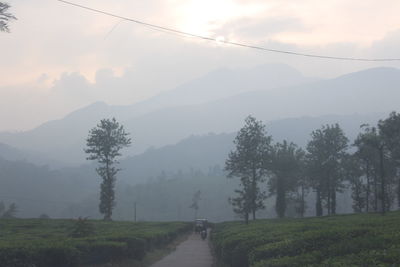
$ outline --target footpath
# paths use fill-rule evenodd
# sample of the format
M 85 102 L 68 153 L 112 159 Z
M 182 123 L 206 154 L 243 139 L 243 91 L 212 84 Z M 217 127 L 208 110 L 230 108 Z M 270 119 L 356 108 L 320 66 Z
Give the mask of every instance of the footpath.
M 202 240 L 199 234 L 192 234 L 183 242 L 177 246 L 176 250 L 151 266 L 152 267 L 213 267 L 213 259 L 208 238 L 209 238 L 209 234 L 206 240 Z

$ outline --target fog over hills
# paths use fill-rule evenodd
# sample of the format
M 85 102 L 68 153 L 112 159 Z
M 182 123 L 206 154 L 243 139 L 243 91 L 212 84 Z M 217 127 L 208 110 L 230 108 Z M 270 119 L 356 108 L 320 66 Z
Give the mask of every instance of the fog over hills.
M 111 106 L 98 102 L 70 114 L 63 119 L 46 123 L 30 131 L 18 133 L 0 133 L 0 142 L 7 144 L 22 150 L 37 151 L 55 160 L 71 164 L 82 164 L 85 157 L 83 150 L 88 130 L 96 125 L 101 118 L 115 116 L 133 136 L 133 146 L 125 153 L 131 155 L 140 154 L 150 147 L 160 147 L 170 144 L 174 144 L 193 134 L 222 133 L 234 132 L 242 126 L 244 119 L 249 113 L 266 122 L 305 116 L 320 116 L 332 114 L 343 115 L 383 114 L 398 109 L 400 77 L 400 70 L 392 68 L 376 68 L 346 75 L 334 79 L 318 81 L 303 77 L 294 69 L 280 65 L 269 65 L 249 70 L 219 70 L 141 103 L 128 106 Z M 275 138 L 279 139 L 287 130 L 280 129 Z M 301 131 L 306 129 L 301 125 L 295 129 Z M 359 119 L 353 123 L 358 127 Z
M 132 204 L 140 191 L 143 198 L 148 199 L 147 194 L 160 194 L 160 186 L 167 186 L 174 189 L 173 197 L 184 191 L 185 197 L 180 201 L 182 209 L 179 213 L 186 218 L 191 218 L 190 209 L 185 209 L 195 190 L 202 189 L 207 201 L 218 199 L 218 205 L 222 205 L 227 212 L 222 215 L 218 211 L 218 207 L 207 209 L 207 218 L 214 214 L 212 218 L 216 219 L 229 218 L 231 211 L 226 200 L 234 189 L 235 181 L 229 181 L 222 172 L 227 155 L 233 148 L 233 143 L 236 133 L 222 134 L 193 135 L 173 145 L 169 145 L 159 148 L 152 148 L 139 155 L 131 156 L 121 160 L 120 168 L 122 169 L 117 178 L 118 197 L 117 206 L 117 213 L 120 219 L 126 219 Z M 98 203 L 98 190 L 101 179 L 96 175 L 94 163 L 88 163 L 79 167 L 52 170 L 45 167 L 39 167 L 27 162 L 15 161 L 20 155 L 5 160 L 1 158 L 15 149 L 8 146 L 0 146 L 8 149 L 0 149 L 0 198 L 8 202 L 15 202 L 20 208 L 19 216 L 26 217 L 36 217 L 43 212 L 53 217 L 63 217 L 80 216 L 87 213 L 94 218 L 99 217 L 96 207 Z M 310 132 L 324 124 L 340 123 L 348 137 L 352 140 L 358 133 L 360 123 L 368 123 L 373 124 L 386 114 L 336 116 L 332 115 L 316 117 L 303 117 L 279 120 L 267 123 L 267 133 L 273 137 L 273 143 L 285 139 L 304 146 L 310 138 Z M 169 219 L 177 212 L 176 208 L 168 206 L 174 211 L 169 214 L 158 213 L 151 216 L 150 211 L 146 213 L 146 219 L 162 220 Z M 149 208 L 154 209 L 159 208 L 165 212 L 164 206 L 173 205 L 177 200 L 171 196 L 165 203 L 154 201 Z M 222 190 L 225 194 L 221 196 L 218 190 Z M 50 184 L 52 190 L 46 190 Z

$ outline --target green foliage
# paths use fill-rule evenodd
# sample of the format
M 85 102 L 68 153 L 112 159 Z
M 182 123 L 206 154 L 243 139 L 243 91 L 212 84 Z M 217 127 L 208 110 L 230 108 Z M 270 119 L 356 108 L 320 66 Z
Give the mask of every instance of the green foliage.
M 113 166 L 118 162 L 116 158 L 121 155 L 119 150 L 131 144 L 131 139 L 127 137 L 129 134 L 125 132 L 124 127 L 117 122 L 115 118 L 111 119 L 104 119 L 94 128 L 90 130 L 87 140 L 87 147 L 84 151 L 89 155 L 87 159 L 90 160 L 97 160 L 100 165 L 96 170 L 99 175 L 103 180 L 101 185 L 99 209 L 100 213 L 104 214 L 104 220 L 111 220 L 112 212 L 115 205 L 115 195 L 114 191 L 116 179 L 116 174 L 120 170 Z
M 347 155 L 346 151 L 348 146 L 348 140 L 343 131 L 337 123 L 333 125 L 327 125 L 312 132 L 311 136 L 312 138 L 307 145 L 307 170 L 311 183 L 317 194 L 316 207 L 316 215 L 321 216 L 323 212 L 322 202 L 325 201 L 328 212 L 328 215 L 336 213 L 336 193 L 342 189 L 344 180 L 343 169 L 343 164 L 344 160 Z
M 287 202 L 290 193 L 296 192 L 298 187 L 300 184 L 302 176 L 302 167 L 305 153 L 293 143 L 288 143 L 285 139 L 282 143 L 278 143 L 273 147 L 272 156 L 271 171 L 273 175 L 269 181 L 269 190 L 272 194 L 276 194 L 276 202 L 275 209 L 277 214 L 280 218 L 284 217 L 287 206 Z
M 113 222 L 80 220 L 95 226 L 96 234 L 84 237 L 70 237 L 70 229 L 76 227 L 77 222 L 72 220 L 9 219 L 0 221 L 0 266 L 27 267 L 39 266 L 44 267 L 64 266 L 69 267 L 104 263 L 126 259 L 142 260 L 147 251 L 164 246 L 170 242 L 180 234 L 190 231 L 193 226 L 189 223 L 147 223 Z
M 10 13 L 8 13 L 8 9 L 10 8 L 10 5 L 6 3 L 2 2 L 0 2 L 0 31 L 9 32 L 9 28 L 8 25 L 9 21 L 14 20 L 16 20 L 16 17 Z
M 72 230 L 70 234 L 71 237 L 87 237 L 92 235 L 95 233 L 95 229 L 93 223 L 88 220 L 88 218 L 82 218 L 80 216 L 74 224 Z
M 262 266 L 397 266 L 400 262 L 400 227 L 398 223 L 400 219 L 400 212 L 392 212 L 384 216 L 373 214 L 346 215 L 330 217 L 295 219 L 258 220 L 247 225 L 237 222 L 232 222 L 216 224 L 211 237 L 218 260 L 231 267 Z
M 266 178 L 269 156 L 271 149 L 271 137 L 267 135 L 264 124 L 260 121 L 257 121 L 253 116 L 248 116 L 245 120 L 245 125 L 239 131 L 234 141 L 235 146 L 235 150 L 231 151 L 226 161 L 225 168 L 228 173 L 228 177 L 232 178 L 236 177 L 241 179 L 241 188 L 235 191 L 237 195 L 235 198 L 231 199 L 231 203 L 234 207 L 235 212 L 245 218 L 246 223 L 251 212 L 254 220 L 256 211 L 265 208 L 263 203 L 266 198 L 266 194 L 260 185 Z

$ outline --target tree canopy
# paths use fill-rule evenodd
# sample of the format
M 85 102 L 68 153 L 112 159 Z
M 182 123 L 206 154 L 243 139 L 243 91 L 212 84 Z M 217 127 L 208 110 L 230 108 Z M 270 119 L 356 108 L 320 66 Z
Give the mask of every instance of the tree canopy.
M 96 170 L 100 177 L 102 177 L 103 181 L 101 185 L 99 212 L 104 214 L 104 220 L 111 220 L 112 212 L 115 205 L 115 195 L 114 190 L 116 179 L 116 175 L 119 170 L 114 165 L 118 163 L 117 158 L 120 154 L 121 149 L 131 144 L 131 140 L 128 136 L 129 134 L 125 132 L 124 127 L 117 122 L 115 118 L 111 119 L 103 119 L 96 127 L 89 131 L 89 135 L 87 139 L 87 147 L 84 151 L 90 155 L 86 158 L 89 160 L 97 160 L 100 165 Z
M 10 6 L 9 4 L 4 2 L 0 2 L 0 31 L 7 32 L 9 32 L 9 25 L 8 25 L 11 20 L 16 20 L 17 18 L 13 15 L 10 13 L 8 13 Z

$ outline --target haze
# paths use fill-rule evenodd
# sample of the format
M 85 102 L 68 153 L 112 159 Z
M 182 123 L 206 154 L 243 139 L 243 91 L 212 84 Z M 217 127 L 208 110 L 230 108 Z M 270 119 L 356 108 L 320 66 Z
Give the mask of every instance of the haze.
M 132 145 L 122 151 L 116 189 L 117 203 L 115 214 L 116 219 L 131 219 L 131 202 L 141 199 L 143 209 L 139 217 L 144 220 L 192 219 L 192 211 L 185 208 L 197 189 L 204 193 L 201 205 L 214 208 L 200 210 L 213 221 L 227 220 L 235 218 L 227 200 L 237 185 L 237 181 L 227 180 L 224 165 L 230 151 L 234 148 L 233 139 L 249 114 L 264 122 L 273 142 L 290 141 L 304 148 L 310 140 L 311 132 L 327 124 L 339 123 L 351 143 L 360 134 L 360 124 L 374 125 L 398 107 L 400 78 L 399 61 L 368 62 L 320 59 L 274 53 L 224 44 L 224 40 L 295 52 L 354 58 L 399 58 L 400 30 L 398 26 L 399 1 L 386 1 L 384 5 L 371 1 L 323 1 L 212 1 L 86 1 L 73 2 L 127 17 L 220 40 L 215 42 L 169 34 L 55 1 L 13 1 L 11 10 L 19 19 L 10 23 L 11 33 L 1 33 L 3 57 L 0 75 L 0 162 L 2 167 L 0 193 L 4 200 L 15 202 L 20 210 L 19 216 L 27 217 L 45 213 L 52 217 L 90 216 L 97 218 L 99 178 L 95 172 L 96 165 L 87 161 L 84 150 L 89 131 L 102 119 L 115 117 L 132 136 Z M 340 212 L 351 212 L 349 190 L 340 197 Z M 267 218 L 275 215 L 270 205 L 261 215 Z
M 160 32 L 135 24 L 68 6 L 57 1 L 45 0 L 33 1 L 10 1 L 13 13 L 19 18 L 11 26 L 12 34 L 1 34 L 0 48 L 3 55 L 0 65 L 0 131 L 30 130 L 49 120 L 60 119 L 72 111 L 100 100 L 112 105 L 127 105 L 134 104 L 205 76 L 216 70 L 225 69 L 249 72 L 258 66 L 273 63 L 281 63 L 295 68 L 306 77 L 317 79 L 333 78 L 347 73 L 375 67 L 399 67 L 398 62 L 382 63 L 348 62 L 314 59 L 269 53 L 190 38 L 185 38 Z M 238 1 L 231 0 L 211 1 L 129 1 L 77 0 L 76 3 L 139 20 L 202 35 L 277 49 L 336 56 L 380 58 L 385 57 L 398 57 L 398 48 L 400 44 L 400 35 L 398 14 L 400 4 L 397 0 L 377 1 L 318 1 L 314 0 L 300 1 Z M 256 89 L 272 90 L 267 80 L 257 88 L 242 87 L 231 91 L 227 88 L 218 98 Z M 183 94 L 175 94 L 175 102 L 186 102 Z M 231 80 L 235 78 L 228 75 L 222 79 Z

